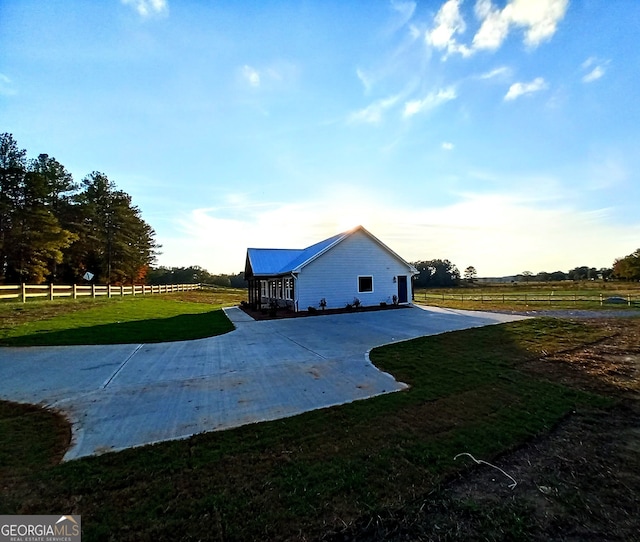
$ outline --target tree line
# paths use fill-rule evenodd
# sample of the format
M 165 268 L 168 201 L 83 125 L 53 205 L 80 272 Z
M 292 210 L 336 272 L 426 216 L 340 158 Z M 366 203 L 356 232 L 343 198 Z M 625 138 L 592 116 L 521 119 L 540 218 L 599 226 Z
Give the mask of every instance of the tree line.
M 152 285 L 159 284 L 202 284 L 238 288 L 247 288 L 247 283 L 244 278 L 244 272 L 233 274 L 220 274 L 214 275 L 210 273 L 205 269 L 199 266 L 181 267 L 169 267 L 162 266 L 150 269 L 147 278 L 147 283 Z
M 578 266 L 566 272 L 562 271 L 547 272 L 543 271 L 536 274 L 529 271 L 525 271 L 510 278 L 515 282 L 550 282 L 554 281 L 611 280 L 640 281 L 640 248 L 633 253 L 623 258 L 616 259 L 611 268 L 598 268 L 586 266 Z M 456 287 L 463 283 L 473 283 L 477 277 L 477 272 L 474 266 L 467 266 L 462 277 L 456 265 L 446 259 L 435 259 L 431 260 L 412 262 L 413 266 L 420 272 L 414 279 L 414 285 L 419 288 L 440 287 Z
M 155 262 L 158 248 L 153 228 L 143 220 L 139 209 L 132 204 L 131 196 L 120 190 L 102 173 L 94 171 L 77 183 L 63 165 L 54 158 L 44 153 L 33 159 L 27 158 L 26 150 L 20 149 L 12 134 L 4 133 L 0 135 L 0 283 L 82 282 L 83 277 L 92 277 L 92 282 L 115 284 L 144 282 L 150 266 Z

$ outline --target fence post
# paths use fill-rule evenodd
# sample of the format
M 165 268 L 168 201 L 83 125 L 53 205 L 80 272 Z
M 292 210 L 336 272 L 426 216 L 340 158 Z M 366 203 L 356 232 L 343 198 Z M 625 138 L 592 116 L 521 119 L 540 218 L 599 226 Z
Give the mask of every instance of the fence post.
M 53 302 L 54 298 L 54 287 L 53 283 L 50 283 L 49 293 L 49 297 Z
M 21 292 L 22 302 L 25 303 L 26 303 L 27 298 L 26 289 L 26 284 L 24 283 L 22 283 L 21 288 Z
M 72 285 L 73 293 L 73 298 L 74 300 L 77 299 L 77 286 L 75 283 Z
M 600 304 L 602 307 L 603 303 L 603 294 L 601 293 L 600 292 L 599 297 Z

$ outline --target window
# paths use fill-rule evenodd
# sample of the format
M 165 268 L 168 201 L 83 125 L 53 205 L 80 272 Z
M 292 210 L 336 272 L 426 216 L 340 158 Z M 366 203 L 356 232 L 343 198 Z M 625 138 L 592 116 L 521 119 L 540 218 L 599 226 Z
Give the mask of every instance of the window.
M 369 292 L 373 292 L 373 276 L 358 276 L 358 292 L 360 293 Z

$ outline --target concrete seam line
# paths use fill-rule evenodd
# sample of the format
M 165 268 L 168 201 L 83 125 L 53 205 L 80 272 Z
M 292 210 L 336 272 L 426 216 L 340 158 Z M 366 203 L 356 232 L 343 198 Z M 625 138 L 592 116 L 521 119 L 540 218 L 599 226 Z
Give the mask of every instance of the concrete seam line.
M 329 359 L 324 356 L 310 348 L 296 341 L 290 337 L 280 332 L 276 331 L 275 333 L 290 341 L 311 353 L 315 355 L 324 360 L 325 360 Z
M 113 374 L 105 381 L 101 387 L 102 389 L 106 389 L 106 388 L 114 379 L 135 354 L 145 345 L 140 343 L 131 354 L 127 357 Z

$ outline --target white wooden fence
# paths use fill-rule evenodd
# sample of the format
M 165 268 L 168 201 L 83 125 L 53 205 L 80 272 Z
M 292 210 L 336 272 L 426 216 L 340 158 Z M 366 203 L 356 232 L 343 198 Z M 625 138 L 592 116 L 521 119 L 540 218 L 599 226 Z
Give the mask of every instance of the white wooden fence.
M 143 295 L 162 294 L 200 289 L 200 284 L 142 285 L 123 285 L 119 286 L 105 285 L 58 285 L 54 284 L 38 285 L 22 284 L 18 285 L 0 285 L 0 299 L 14 299 L 26 302 L 28 298 L 45 298 L 49 300 L 66 297 L 70 298 L 107 296 L 109 297 L 131 295 Z
M 631 306 L 640 304 L 640 295 L 624 293 L 592 293 L 588 294 L 564 293 L 509 293 L 505 294 L 483 293 L 430 293 L 426 291 L 416 292 L 415 300 L 435 301 L 475 302 L 497 304 L 501 303 L 522 304 L 561 304 L 584 305 L 588 304 L 611 305 L 626 305 Z

